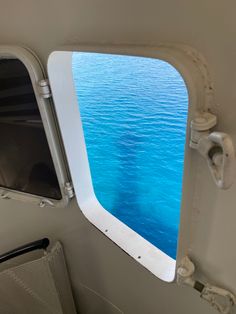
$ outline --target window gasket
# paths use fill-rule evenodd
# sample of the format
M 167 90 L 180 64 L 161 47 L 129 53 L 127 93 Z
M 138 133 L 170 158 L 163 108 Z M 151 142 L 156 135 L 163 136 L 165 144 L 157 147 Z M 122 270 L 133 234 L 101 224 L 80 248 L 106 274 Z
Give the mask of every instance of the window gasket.
M 0 186 L 0 199 L 10 200 L 11 199 L 34 203 L 42 207 L 47 205 L 55 207 L 63 207 L 67 205 L 72 196 L 71 192 L 71 188 L 68 194 L 67 192 L 71 185 L 71 180 L 63 148 L 55 115 L 53 111 L 51 98 L 45 98 L 40 95 L 40 90 L 38 85 L 41 80 L 45 80 L 46 76 L 42 66 L 39 60 L 31 50 L 17 46 L 0 46 L 0 59 L 17 59 L 23 63 L 29 74 L 34 92 L 41 117 L 45 133 L 58 181 L 62 197 L 60 200 L 52 199 L 48 197 L 41 196 L 4 187 Z

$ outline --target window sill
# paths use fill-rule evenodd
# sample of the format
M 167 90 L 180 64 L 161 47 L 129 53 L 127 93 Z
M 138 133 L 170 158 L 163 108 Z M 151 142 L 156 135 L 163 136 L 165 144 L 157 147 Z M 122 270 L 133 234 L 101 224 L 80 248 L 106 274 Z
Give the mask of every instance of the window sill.
M 167 282 L 172 282 L 175 277 L 176 261 L 153 245 L 138 234 L 111 214 L 100 205 L 95 196 L 90 198 L 86 201 L 79 204 L 80 208 L 88 220 L 116 244 L 120 247 L 133 258 L 146 268 L 152 273 L 160 279 Z

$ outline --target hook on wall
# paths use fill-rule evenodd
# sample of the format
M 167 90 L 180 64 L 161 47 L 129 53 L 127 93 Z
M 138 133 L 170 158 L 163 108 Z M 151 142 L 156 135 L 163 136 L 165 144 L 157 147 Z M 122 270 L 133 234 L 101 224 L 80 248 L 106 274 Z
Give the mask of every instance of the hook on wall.
M 232 139 L 228 134 L 221 132 L 209 132 L 216 125 L 217 121 L 216 116 L 208 112 L 204 112 L 198 114 L 191 122 L 191 132 L 190 147 L 197 150 L 207 161 L 212 177 L 217 186 L 221 189 L 228 189 L 233 183 L 235 179 L 236 168 L 235 157 L 235 151 Z
M 229 314 L 236 303 L 236 298 L 234 294 L 230 291 L 220 287 L 212 285 L 206 281 L 205 283 L 201 282 L 196 279 L 195 271 L 196 267 L 194 263 L 190 259 L 187 255 L 181 261 L 180 265 L 177 269 L 177 283 L 180 285 L 186 285 L 192 287 L 200 293 L 200 297 L 205 300 L 214 308 L 221 314 Z

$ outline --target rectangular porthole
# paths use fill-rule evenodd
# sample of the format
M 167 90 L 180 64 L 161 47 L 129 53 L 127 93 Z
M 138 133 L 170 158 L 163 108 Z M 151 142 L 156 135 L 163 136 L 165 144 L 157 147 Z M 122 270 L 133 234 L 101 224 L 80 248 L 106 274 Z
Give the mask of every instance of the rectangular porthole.
M 176 69 L 168 63 L 154 58 L 78 52 L 54 52 L 49 59 L 48 69 L 54 100 L 79 206 L 87 218 L 97 227 L 138 261 L 160 278 L 166 281 L 172 281 L 175 273 L 175 264 L 180 214 L 185 141 L 188 107 L 188 92 L 182 77 Z
M 0 167 L 0 183 L 1 197 L 5 199 L 20 199 L 26 201 L 32 201 L 42 206 L 48 205 L 55 206 L 62 204 L 66 204 L 68 200 L 64 190 L 65 182 L 68 181 L 65 167 L 63 164 L 63 154 L 57 140 L 57 134 L 53 132 L 56 128 L 52 114 L 51 109 L 46 109 L 46 105 L 49 106 L 49 95 L 43 94 L 44 90 L 40 89 L 40 82 L 43 78 L 41 67 L 38 62 L 32 54 L 23 48 L 13 47 L 8 48 L 0 47 L 0 130 L 1 134 Z M 54 138 L 50 135 L 54 134 Z

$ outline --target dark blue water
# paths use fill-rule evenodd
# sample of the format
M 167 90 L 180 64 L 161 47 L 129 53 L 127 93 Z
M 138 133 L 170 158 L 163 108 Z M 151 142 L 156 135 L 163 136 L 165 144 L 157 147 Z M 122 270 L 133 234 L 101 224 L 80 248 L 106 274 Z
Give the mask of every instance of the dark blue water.
M 73 74 L 83 125 L 94 189 L 97 197 L 103 207 L 150 242 L 172 257 L 176 258 L 176 251 L 180 213 L 186 123 L 187 119 L 188 96 L 185 84 L 179 73 L 168 63 L 155 59 L 135 57 L 86 53 L 74 53 L 72 65 Z

